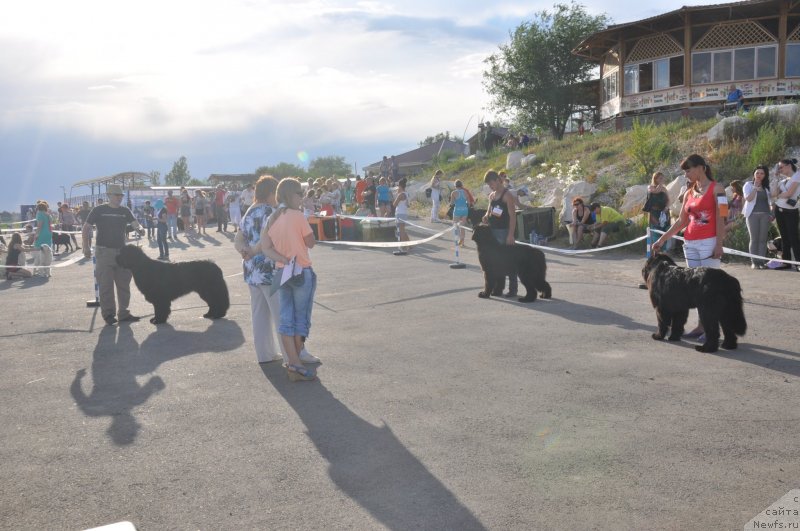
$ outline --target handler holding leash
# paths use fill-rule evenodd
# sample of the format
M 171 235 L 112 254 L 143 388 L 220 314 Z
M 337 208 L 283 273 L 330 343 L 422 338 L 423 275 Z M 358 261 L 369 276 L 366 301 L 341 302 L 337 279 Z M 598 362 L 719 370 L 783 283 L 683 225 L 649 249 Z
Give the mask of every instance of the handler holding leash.
M 683 248 L 688 267 L 704 267 L 720 268 L 727 215 L 727 198 L 724 187 L 712 180 L 710 167 L 700 155 L 693 154 L 682 161 L 681 167 L 684 171 L 689 184 L 679 218 L 652 246 L 654 252 L 658 252 L 667 241 L 681 230 L 686 228 L 684 235 L 685 243 Z M 698 337 L 704 333 L 701 323 L 691 332 L 687 333 L 684 337 Z
M 130 209 L 122 205 L 123 191 L 119 185 L 111 184 L 107 186 L 108 203 L 97 206 L 90 212 L 83 227 L 83 235 L 90 234 L 93 224 L 97 229 L 97 239 L 95 248 L 96 262 L 95 274 L 99 290 L 99 298 L 101 314 L 107 325 L 112 325 L 117 322 L 139 322 L 140 318 L 131 314 L 128 308 L 130 299 L 130 283 L 133 272 L 118 265 L 115 258 L 125 244 L 127 224 L 131 224 L 142 236 L 145 232 L 135 218 Z M 119 301 L 119 311 L 116 310 L 115 287 Z

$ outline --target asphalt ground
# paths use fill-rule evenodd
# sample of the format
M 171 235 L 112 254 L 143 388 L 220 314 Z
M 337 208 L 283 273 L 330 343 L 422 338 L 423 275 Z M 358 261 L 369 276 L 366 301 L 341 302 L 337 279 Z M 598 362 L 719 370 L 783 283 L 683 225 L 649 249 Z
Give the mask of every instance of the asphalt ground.
M 616 250 L 585 257 L 547 256 L 553 299 L 526 305 L 503 299 L 479 300 L 482 277 L 472 241 L 460 256 L 468 268 L 454 271 L 451 240 L 436 240 L 401 258 L 384 249 L 333 248 L 320 244 L 311 252 L 319 282 L 308 349 L 323 359 L 318 382 L 290 383 L 279 363 L 259 365 L 253 350 L 249 298 L 230 234 L 209 233 L 208 237 L 171 249 L 172 260 L 213 259 L 226 274 L 233 304 L 227 318 L 212 322 L 201 317 L 206 308 L 195 294 L 176 301 L 168 325 L 154 326 L 146 321 L 153 311 L 133 285 L 132 312 L 147 317 L 138 323 L 105 327 L 97 309 L 85 307 L 93 292 L 91 261 L 56 269 L 52 278 L 0 283 L 2 364 L 0 371 L 0 529 L 81 529 L 126 520 L 143 529 L 737 529 L 800 483 L 800 369 L 798 321 L 800 273 L 752 270 L 742 264 L 724 267 L 742 283 L 749 328 L 737 351 L 700 355 L 692 342 L 654 342 L 655 316 L 645 291 L 638 289 L 643 258 Z M 158 250 L 144 241 L 152 257 Z

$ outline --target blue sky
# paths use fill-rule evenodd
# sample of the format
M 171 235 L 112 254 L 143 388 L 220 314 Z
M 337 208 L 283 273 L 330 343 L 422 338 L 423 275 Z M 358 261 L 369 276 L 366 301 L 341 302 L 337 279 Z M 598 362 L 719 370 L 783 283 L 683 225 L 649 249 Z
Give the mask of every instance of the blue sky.
M 297 152 L 306 151 L 311 158 L 338 154 L 359 168 L 389 154 L 412 150 L 419 140 L 441 131 L 472 135 L 480 118 L 493 119 L 481 81 L 483 59 L 509 38 L 507 33 L 536 12 L 553 6 L 552 2 L 421 1 L 383 2 L 229 0 L 225 2 L 144 0 L 133 2 L 31 0 L 15 4 L 0 21 L 0 181 L 3 185 L 0 210 L 17 210 L 17 205 L 41 198 L 56 200 L 77 181 L 128 171 L 167 173 L 179 156 L 186 156 L 192 176 L 205 179 L 210 173 L 249 173 L 259 166 L 286 162 L 299 163 Z M 617 24 L 680 8 L 679 3 L 615 1 L 583 3 L 592 14 L 607 13 Z

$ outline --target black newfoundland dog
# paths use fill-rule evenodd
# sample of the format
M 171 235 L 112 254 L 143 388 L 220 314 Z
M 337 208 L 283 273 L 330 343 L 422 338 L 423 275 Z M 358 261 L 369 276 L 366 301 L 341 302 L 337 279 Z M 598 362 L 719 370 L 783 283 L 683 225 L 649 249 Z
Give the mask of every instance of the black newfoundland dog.
M 149 302 L 153 305 L 155 316 L 149 321 L 154 324 L 165 323 L 170 313 L 172 301 L 191 292 L 195 292 L 208 304 L 209 310 L 202 316 L 212 319 L 224 317 L 230 305 L 228 289 L 223 277 L 221 269 L 211 261 L 203 260 L 172 263 L 158 261 L 150 258 L 136 245 L 125 245 L 115 260 L 119 265 L 132 271 L 135 284 Z
M 688 268 L 679 266 L 666 254 L 657 253 L 652 255 L 645 264 L 642 273 L 647 284 L 652 304 L 656 311 L 658 323 L 658 332 L 652 334 L 652 339 L 661 340 L 666 337 L 669 341 L 678 341 L 682 337 L 690 308 L 697 308 L 706 337 L 705 343 L 694 348 L 701 352 L 714 352 L 718 351 L 721 324 L 724 340 L 721 345 L 723 349 L 736 349 L 738 345 L 737 336 L 743 336 L 746 332 L 747 326 L 743 310 L 743 303 L 740 284 L 737 279 L 722 270 L 704 267 Z M 668 329 L 671 334 L 667 338 Z
M 54 232 L 52 233 L 53 249 L 53 253 L 58 253 L 61 245 L 65 246 L 66 250 L 70 252 L 74 251 L 70 235 L 68 234 Z
M 536 300 L 538 291 L 542 298 L 550 298 L 552 293 L 551 287 L 546 281 L 546 263 L 544 253 L 540 250 L 524 245 L 517 244 L 509 246 L 498 243 L 487 225 L 475 225 L 472 240 L 476 243 L 481 266 L 484 273 L 485 283 L 484 290 L 477 294 L 482 298 L 488 298 L 493 295 L 497 296 L 502 295 L 506 275 L 517 275 L 527 291 L 525 297 L 518 298 L 518 302 L 532 302 Z

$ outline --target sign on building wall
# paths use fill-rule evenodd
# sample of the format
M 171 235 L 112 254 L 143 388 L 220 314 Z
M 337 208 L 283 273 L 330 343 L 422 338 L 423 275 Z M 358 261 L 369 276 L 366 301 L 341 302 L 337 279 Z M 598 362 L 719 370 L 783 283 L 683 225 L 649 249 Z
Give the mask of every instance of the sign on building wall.
M 600 114 L 603 119 L 611 117 L 621 112 L 627 112 L 695 102 L 720 102 L 725 101 L 731 82 L 721 84 L 697 86 L 690 88 L 681 87 L 632 95 L 623 97 L 620 105 L 619 97 L 602 105 Z M 751 81 L 735 83 L 738 88 L 742 90 L 745 98 L 763 98 L 793 95 L 800 95 L 800 79 L 778 80 Z

